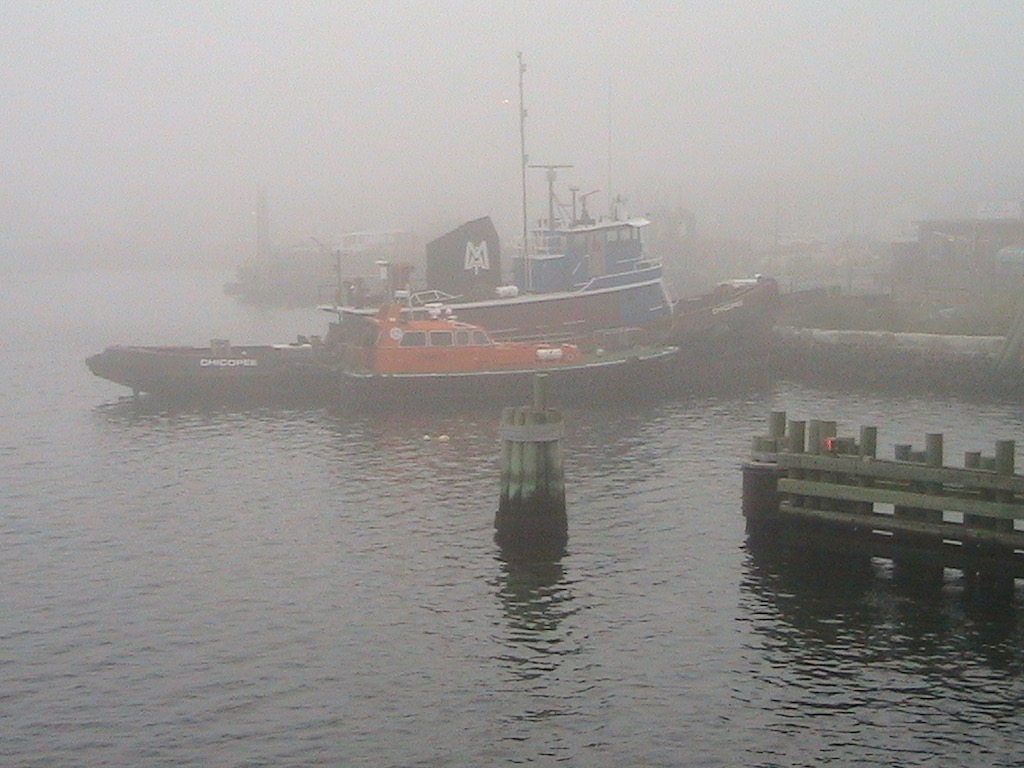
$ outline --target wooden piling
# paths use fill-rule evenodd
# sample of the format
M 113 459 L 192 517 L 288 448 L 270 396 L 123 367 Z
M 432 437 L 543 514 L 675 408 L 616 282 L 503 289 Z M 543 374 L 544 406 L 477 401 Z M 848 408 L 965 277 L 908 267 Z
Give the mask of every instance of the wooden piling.
M 915 589 L 926 588 L 936 588 L 942 584 L 944 577 L 944 567 L 940 564 L 922 561 L 918 555 L 917 548 L 928 543 L 929 535 L 926 528 L 924 532 L 918 531 L 898 530 L 893 533 L 893 542 L 904 550 L 905 554 L 893 558 L 894 578 L 903 585 Z M 925 435 L 925 450 L 916 452 L 910 445 L 904 445 L 901 452 L 907 461 L 937 468 L 942 466 L 944 438 L 941 433 L 930 433 Z M 941 525 L 943 518 L 943 510 L 898 506 L 894 510 L 894 515 L 899 518 Z M 941 494 L 943 484 L 931 482 L 912 482 L 910 488 L 912 492 L 923 494 Z
M 792 420 L 788 422 L 787 435 L 786 452 L 801 453 L 805 452 L 806 430 L 806 421 Z
M 746 521 L 747 530 L 751 532 L 764 529 L 772 514 L 778 511 L 778 498 L 777 487 L 779 475 L 778 466 L 771 462 L 753 461 L 743 464 L 742 512 Z
M 859 455 L 863 458 L 869 458 L 874 459 L 877 455 L 877 427 L 870 426 L 860 428 Z
M 777 482 L 779 475 L 776 459 L 777 451 L 803 451 L 804 423 L 794 425 L 791 421 L 787 429 L 786 412 L 776 411 L 770 414 L 767 435 L 753 437 L 751 460 L 743 465 L 743 511 L 748 532 L 764 532 L 763 524 L 771 512 L 777 510 Z
M 1015 462 L 1015 442 L 1010 440 L 1000 440 L 995 443 L 995 456 L 983 457 L 979 451 L 972 455 L 965 454 L 965 466 L 969 460 L 973 464 L 1004 477 L 1013 475 Z M 1014 590 L 1013 578 L 1002 574 L 988 573 L 983 567 L 967 573 L 968 583 L 982 591 L 986 596 L 1004 600 L 1012 597 Z M 1014 523 L 1012 519 L 995 519 L 972 515 L 964 515 L 964 524 L 987 530 L 1012 535 L 1014 530 Z M 983 541 L 972 545 L 972 552 L 982 561 L 1005 557 L 1010 551 L 1005 546 Z M 1002 503 L 1014 501 L 1013 491 L 985 489 L 979 494 L 983 499 Z
M 547 374 L 538 374 L 534 380 L 533 404 L 529 406 L 504 408 L 502 412 L 500 428 L 502 443 L 500 478 L 501 484 L 499 507 L 495 518 L 496 540 L 503 549 L 519 552 L 560 553 L 568 541 L 568 530 L 565 497 L 564 470 L 561 442 L 564 435 L 564 425 L 561 413 L 547 407 Z

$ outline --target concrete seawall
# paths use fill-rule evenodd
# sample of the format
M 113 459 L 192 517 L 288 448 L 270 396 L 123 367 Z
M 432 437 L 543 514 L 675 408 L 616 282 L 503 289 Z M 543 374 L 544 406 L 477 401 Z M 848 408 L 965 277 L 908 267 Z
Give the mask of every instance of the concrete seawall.
M 1024 367 L 1019 360 L 1000 367 L 998 361 L 1004 338 L 1000 336 L 956 336 L 931 334 L 809 329 L 784 326 L 775 329 L 770 357 L 772 374 L 778 378 L 833 388 L 854 388 L 911 394 L 921 392 L 985 399 L 1024 399 Z
M 774 330 L 775 337 L 780 343 L 807 346 L 862 347 L 874 350 L 887 350 L 895 352 L 908 352 L 936 356 L 986 358 L 996 358 L 1004 341 L 1004 336 L 982 336 L 946 335 L 919 333 L 898 333 L 882 331 L 861 331 L 829 330 L 780 326 Z

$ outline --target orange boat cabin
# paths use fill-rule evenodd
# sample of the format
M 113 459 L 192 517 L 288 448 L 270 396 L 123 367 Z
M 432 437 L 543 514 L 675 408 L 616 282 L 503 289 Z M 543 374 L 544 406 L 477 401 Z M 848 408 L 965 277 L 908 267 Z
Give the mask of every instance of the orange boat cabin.
M 538 369 L 580 362 L 583 357 L 577 346 L 569 344 L 547 344 L 494 342 L 482 328 L 455 320 L 440 307 L 429 307 L 420 317 L 410 318 L 402 315 L 400 306 L 392 304 L 383 307 L 375 318 L 364 318 L 372 326 L 357 335 L 361 340 L 357 354 L 350 357 L 361 369 L 380 374 L 435 374 Z

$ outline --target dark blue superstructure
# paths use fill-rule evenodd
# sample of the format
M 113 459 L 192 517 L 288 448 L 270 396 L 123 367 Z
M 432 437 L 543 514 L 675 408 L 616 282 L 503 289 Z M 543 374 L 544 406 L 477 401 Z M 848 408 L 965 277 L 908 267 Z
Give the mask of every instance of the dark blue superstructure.
M 521 291 L 531 293 L 546 293 L 566 291 L 589 291 L 622 286 L 662 278 L 661 263 L 644 255 L 642 230 L 649 222 L 641 218 L 622 221 L 615 220 L 565 229 L 547 230 L 537 233 L 535 247 L 524 259 L 521 255 L 514 259 L 514 280 Z

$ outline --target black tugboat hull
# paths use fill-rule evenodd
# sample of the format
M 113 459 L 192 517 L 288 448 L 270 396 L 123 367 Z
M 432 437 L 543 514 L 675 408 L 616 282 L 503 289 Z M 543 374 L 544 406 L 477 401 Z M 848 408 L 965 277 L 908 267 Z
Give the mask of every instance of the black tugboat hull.
M 226 402 L 257 400 L 271 402 L 308 402 L 325 401 L 337 394 L 337 373 L 332 361 L 308 349 L 288 345 L 235 347 L 226 355 L 206 348 L 113 346 L 86 359 L 86 365 L 93 374 L 131 389 L 134 394 L 146 394 L 163 399 L 179 401 Z

